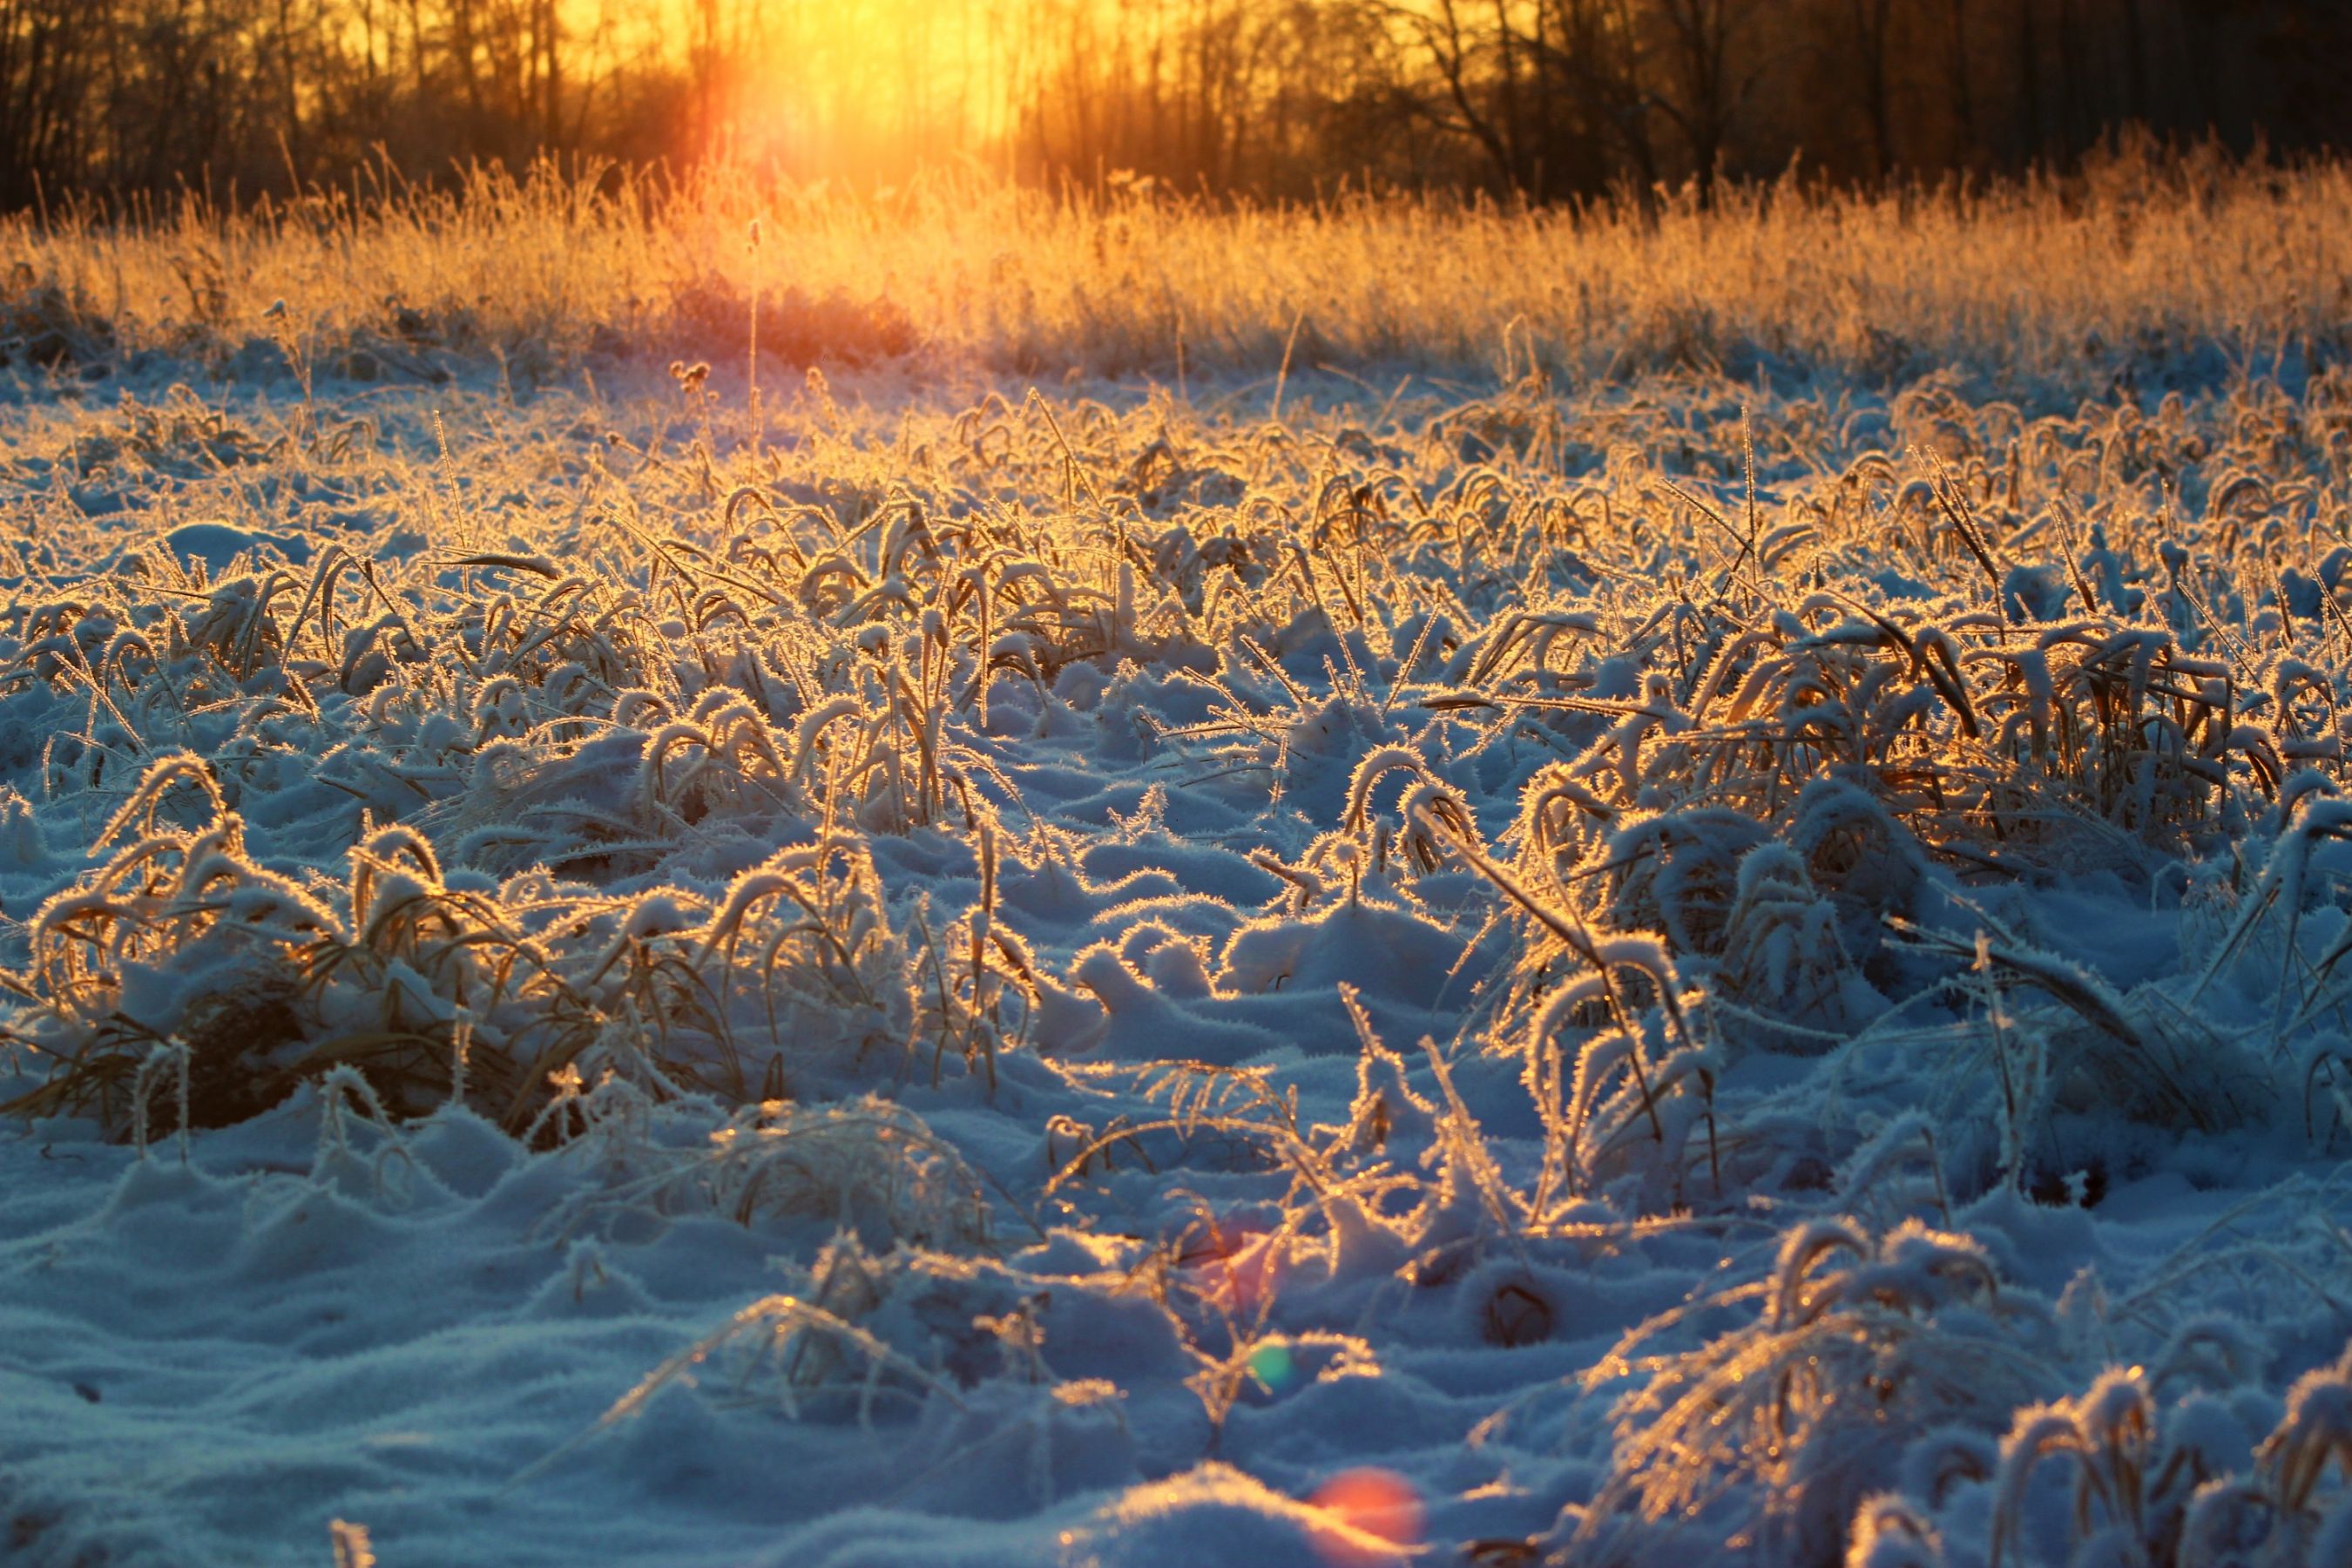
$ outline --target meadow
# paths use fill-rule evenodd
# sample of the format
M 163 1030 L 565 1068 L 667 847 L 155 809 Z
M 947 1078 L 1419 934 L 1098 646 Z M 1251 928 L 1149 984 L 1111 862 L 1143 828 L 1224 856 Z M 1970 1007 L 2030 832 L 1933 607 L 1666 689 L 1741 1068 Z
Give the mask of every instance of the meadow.
M 1342 193 L 1304 208 L 1209 207 L 1126 179 L 1055 195 L 947 175 L 877 195 L 593 170 L 420 189 L 385 179 L 242 212 L 62 209 L 0 227 L 0 1513 L 10 1563 L 952 1565 L 2330 1564 L 2352 1562 L 2352 170 L 2132 153 L 2062 180 L 1849 195 L 1790 179 L 1637 216 Z

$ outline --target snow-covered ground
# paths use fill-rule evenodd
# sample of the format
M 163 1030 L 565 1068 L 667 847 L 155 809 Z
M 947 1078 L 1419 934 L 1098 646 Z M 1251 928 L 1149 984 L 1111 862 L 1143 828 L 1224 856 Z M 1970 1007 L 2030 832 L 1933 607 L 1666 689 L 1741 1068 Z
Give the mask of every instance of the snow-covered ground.
M 1932 378 L 1904 392 L 1669 376 L 1614 389 L 1301 376 L 1179 400 L 1148 385 L 998 386 L 912 374 L 771 390 L 756 433 L 739 386 L 612 363 L 533 389 L 474 370 L 446 384 L 296 380 L 265 354 L 0 374 L 0 878 L 17 1117 L 0 1138 L 0 1560 L 26 1563 L 1028 1565 L 1721 1563 L 2352 1563 L 2352 1075 L 2344 702 L 2352 665 L 2352 379 L 2303 373 L 2085 402 Z

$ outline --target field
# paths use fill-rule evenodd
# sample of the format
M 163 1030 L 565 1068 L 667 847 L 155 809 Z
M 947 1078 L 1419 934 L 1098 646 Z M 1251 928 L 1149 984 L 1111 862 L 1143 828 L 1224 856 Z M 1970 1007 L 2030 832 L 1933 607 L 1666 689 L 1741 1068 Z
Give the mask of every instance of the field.
M 957 178 L 875 195 L 550 174 L 441 193 L 365 187 L 264 211 L 0 223 L 0 1558 L 27 1564 L 557 1564 L 1186 1568 L 1195 1564 L 2344 1564 L 2352 1546 L 2352 171 L 2124 158 L 2068 182 L 1853 198 L 1784 183 L 1637 218 L 1339 196 L 1315 209 L 1209 211 L 1129 184 L 1061 200 Z

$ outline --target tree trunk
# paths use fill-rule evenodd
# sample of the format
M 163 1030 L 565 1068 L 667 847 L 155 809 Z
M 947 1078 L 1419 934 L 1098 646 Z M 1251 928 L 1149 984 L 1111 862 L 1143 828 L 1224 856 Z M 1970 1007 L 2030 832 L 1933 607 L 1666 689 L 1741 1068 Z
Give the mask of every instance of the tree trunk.
M 1954 117 L 1958 131 L 1958 161 L 1965 161 L 1977 144 L 1976 117 L 1971 85 L 1969 40 L 1968 24 L 1967 0 L 1948 0 L 1948 19 Z

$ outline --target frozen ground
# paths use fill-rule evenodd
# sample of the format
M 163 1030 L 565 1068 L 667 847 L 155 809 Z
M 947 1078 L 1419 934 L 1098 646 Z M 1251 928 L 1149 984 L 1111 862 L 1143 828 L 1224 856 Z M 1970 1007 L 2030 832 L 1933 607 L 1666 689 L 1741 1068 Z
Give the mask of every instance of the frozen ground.
M 1670 377 L 1609 390 L 1301 376 L 1181 402 L 1146 386 L 772 384 L 755 437 L 740 387 L 604 363 L 594 379 L 298 384 L 261 344 L 232 363 L 0 371 L 0 884 L 18 1119 L 0 1146 L 0 1558 L 42 1564 L 439 1564 L 1109 1565 L 1811 1562 L 2352 1563 L 2352 1262 L 2345 768 L 2352 380 L 2304 371 L 2078 402 L 1931 379 L 1905 392 Z

